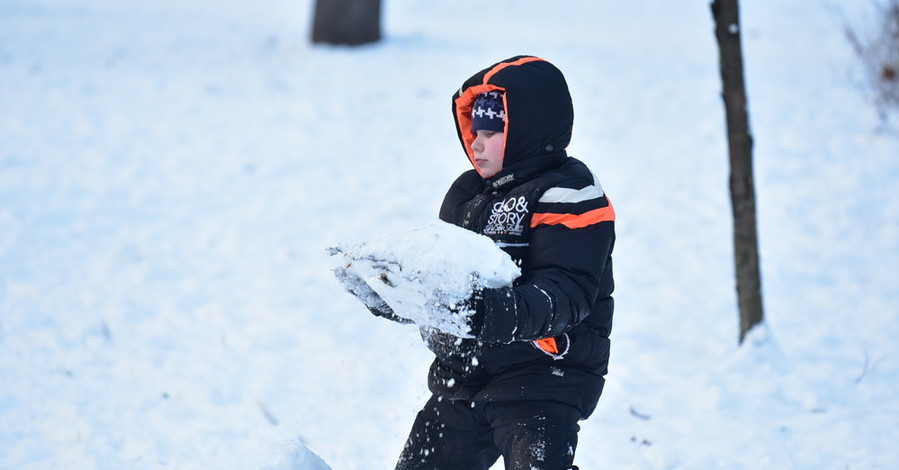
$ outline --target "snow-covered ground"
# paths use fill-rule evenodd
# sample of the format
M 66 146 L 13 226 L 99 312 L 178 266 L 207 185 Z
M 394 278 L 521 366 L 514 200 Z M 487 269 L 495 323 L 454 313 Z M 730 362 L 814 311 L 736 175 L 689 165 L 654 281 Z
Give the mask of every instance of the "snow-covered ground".
M 473 4 L 451 0 L 385 1 L 383 43 L 355 49 L 309 46 L 311 0 L 117 2 L 110 0 L 0 0 L 0 469 L 391 469 L 416 412 L 427 396 L 425 377 L 430 357 L 415 328 L 374 318 L 333 279 L 327 246 L 353 244 L 394 228 L 433 220 L 448 183 L 469 166 L 451 128 L 450 96 L 471 73 L 505 57 L 526 53 L 548 58 L 565 72 L 577 114 L 571 152 L 596 170 L 618 213 L 616 321 L 608 387 L 593 418 L 583 423 L 577 462 L 583 469 L 899 469 L 899 268 L 899 138 L 880 129 L 875 110 L 866 100 L 844 26 L 870 22 L 870 2 L 823 0 L 743 1 L 743 31 L 755 156 L 766 323 L 738 348 L 724 130 L 716 50 L 708 1 L 560 2 L 502 0 Z

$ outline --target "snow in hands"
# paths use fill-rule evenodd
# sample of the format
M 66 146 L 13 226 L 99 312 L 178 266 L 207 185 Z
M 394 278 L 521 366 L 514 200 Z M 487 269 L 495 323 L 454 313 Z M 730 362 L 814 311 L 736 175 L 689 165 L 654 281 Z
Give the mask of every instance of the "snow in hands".
M 428 223 L 391 231 L 369 241 L 352 246 L 341 246 L 330 248 L 330 252 L 339 262 L 334 269 L 335 277 L 368 308 L 377 314 L 399 321 L 405 320 L 461 337 L 470 337 L 469 316 L 473 313 L 467 306 L 467 300 L 476 292 L 483 289 L 510 286 L 520 274 L 520 269 L 509 256 L 487 237 L 441 221 L 433 221 Z

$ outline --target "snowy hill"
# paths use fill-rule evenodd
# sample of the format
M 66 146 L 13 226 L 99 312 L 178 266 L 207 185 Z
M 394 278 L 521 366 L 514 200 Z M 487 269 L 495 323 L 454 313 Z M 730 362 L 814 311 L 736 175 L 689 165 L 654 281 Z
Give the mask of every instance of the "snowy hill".
M 312 47 L 307 42 L 311 0 L 113 2 L 106 0 L 5 0 L 0 3 L 0 468 L 369 470 L 392 468 L 415 414 L 426 398 L 425 376 L 430 357 L 415 328 L 374 318 L 335 282 L 325 248 L 434 218 L 447 185 L 469 166 L 453 133 L 449 97 L 470 74 L 502 58 L 524 53 L 546 57 L 566 74 L 576 107 L 572 153 L 595 169 L 617 209 L 616 318 L 606 391 L 593 418 L 583 423 L 577 462 L 584 469 L 899 469 L 894 436 L 899 415 L 899 295 L 899 139 L 878 129 L 877 115 L 858 88 L 857 65 L 843 33 L 844 23 L 866 19 L 867 2 L 743 2 L 744 48 L 753 129 L 766 323 L 738 348 L 723 113 L 712 24 L 707 1 L 574 2 L 504 1 L 462 6 L 457 1 L 385 2 L 385 42 L 356 49 Z

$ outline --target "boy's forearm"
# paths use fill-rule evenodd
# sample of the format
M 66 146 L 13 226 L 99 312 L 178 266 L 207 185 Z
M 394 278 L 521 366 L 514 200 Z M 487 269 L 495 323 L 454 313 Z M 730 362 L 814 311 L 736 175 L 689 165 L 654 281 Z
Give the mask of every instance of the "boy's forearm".
M 483 319 L 475 336 L 482 341 L 493 343 L 503 343 L 533 340 L 560 335 L 582 321 L 591 311 L 585 294 L 563 292 L 557 287 L 543 286 L 531 283 L 513 287 L 486 290 L 483 294 Z

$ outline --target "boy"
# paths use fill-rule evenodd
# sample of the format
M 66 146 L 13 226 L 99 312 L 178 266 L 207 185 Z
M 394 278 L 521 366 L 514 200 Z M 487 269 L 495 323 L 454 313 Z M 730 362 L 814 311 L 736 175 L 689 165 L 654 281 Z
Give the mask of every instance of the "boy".
M 463 173 L 450 187 L 439 212 L 442 220 L 490 237 L 521 266 L 522 276 L 511 287 L 481 291 L 470 299 L 472 340 L 433 331 L 422 331 L 430 349 L 436 354 L 427 379 L 432 396 L 417 417 L 395 469 L 400 470 L 486 470 L 502 456 L 507 470 L 550 470 L 577 469 L 573 464 L 579 422 L 593 412 L 602 390 L 607 369 L 613 306 L 612 250 L 614 243 L 614 211 L 598 181 L 584 164 L 566 154 L 573 123 L 573 108 L 564 75 L 549 62 L 532 56 L 517 56 L 492 65 L 469 78 L 454 96 L 452 105 L 458 137 L 474 169 Z

